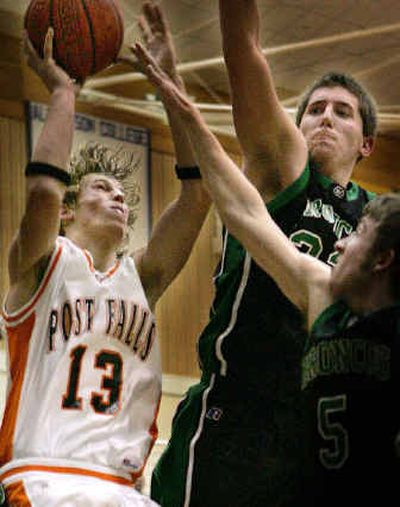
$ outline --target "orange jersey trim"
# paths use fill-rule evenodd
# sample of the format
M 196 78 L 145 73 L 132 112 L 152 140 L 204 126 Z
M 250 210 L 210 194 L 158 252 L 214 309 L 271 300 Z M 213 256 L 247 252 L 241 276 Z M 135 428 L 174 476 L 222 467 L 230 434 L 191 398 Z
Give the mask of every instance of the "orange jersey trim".
M 105 273 L 101 273 L 102 275 L 102 279 L 105 279 L 110 277 L 116 272 L 120 265 L 120 261 L 118 259 L 115 264 Z M 93 260 L 90 254 L 87 250 L 84 249 L 82 250 L 88 262 L 91 272 L 95 273 L 96 271 L 93 262 Z
M 0 482 L 14 475 L 26 472 L 40 472 L 64 474 L 71 474 L 92 477 L 123 485 L 132 486 L 134 482 L 119 476 L 82 468 L 74 467 L 39 465 L 22 465 L 9 470 L 0 475 Z
M 32 505 L 26 493 L 24 485 L 22 481 L 18 481 L 5 487 L 7 499 L 7 505 L 13 506 L 14 505 L 20 507 L 31 507 Z
M 8 396 L 0 433 L 0 463 L 4 464 L 12 459 L 12 455 L 13 441 L 21 394 L 28 357 L 30 340 L 35 322 L 35 313 L 32 313 L 26 321 L 14 328 L 12 327 L 7 329 L 8 335 L 9 361 L 10 360 L 11 389 Z
M 105 278 L 109 278 L 110 277 L 116 272 L 119 267 L 120 263 L 119 259 L 114 266 L 106 273 Z
M 62 250 L 62 244 L 58 248 L 58 249 L 50 267 L 38 291 L 29 305 L 21 310 L 15 315 L 10 316 L 5 312 L 3 312 L 5 321 L 10 324 L 21 319 L 25 315 L 29 313 L 35 305 L 44 291 L 56 266 L 61 254 Z
M 86 258 L 89 265 L 90 270 L 93 272 L 95 271 L 94 266 L 92 260 L 92 258 L 88 251 L 83 249 L 84 250 L 82 250 Z
M 143 466 L 135 473 L 131 474 L 134 481 L 140 476 L 142 475 L 147 463 L 149 457 L 158 436 L 158 431 L 157 420 L 159 412 L 161 400 L 161 396 L 160 396 L 156 407 L 153 420 L 148 431 L 151 438 L 151 443 L 150 443 L 148 452 L 144 459 Z

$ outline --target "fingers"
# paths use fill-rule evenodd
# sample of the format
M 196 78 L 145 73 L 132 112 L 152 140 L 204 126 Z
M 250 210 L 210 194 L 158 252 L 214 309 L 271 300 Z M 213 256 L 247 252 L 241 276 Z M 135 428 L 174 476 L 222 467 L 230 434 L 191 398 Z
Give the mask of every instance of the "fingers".
M 138 42 L 131 47 L 132 51 L 136 57 L 141 68 L 143 73 L 147 76 L 151 83 L 159 87 L 161 80 L 167 76 L 164 73 L 160 68 L 155 60 L 142 44 Z
M 169 28 L 167 19 L 163 11 L 157 3 L 153 8 L 154 24 L 159 32 L 166 33 Z
M 151 28 L 151 30 L 154 34 L 158 32 L 164 34 L 166 33 L 168 26 L 167 21 L 159 5 L 151 1 L 147 1 L 143 3 L 143 11 L 147 22 Z
M 131 49 L 133 53 L 136 57 L 139 62 L 140 63 L 145 67 L 149 65 L 151 65 L 156 68 L 161 72 L 162 72 L 154 58 L 152 56 L 142 44 L 138 42 L 135 43 L 135 44 L 131 46 Z
M 165 107 L 176 112 L 181 115 L 190 116 L 192 113 L 192 105 L 176 86 L 169 76 L 163 71 L 152 56 L 142 44 L 137 43 L 131 48 L 142 67 L 144 73 L 152 84 L 157 88 L 164 103 Z
M 36 73 L 40 77 L 44 84 L 51 93 L 58 87 L 69 87 L 73 86 L 74 93 L 77 95 L 83 83 L 75 83 L 63 69 L 55 61 L 53 57 L 53 48 L 54 30 L 50 27 L 46 34 L 43 46 L 43 59 L 35 49 L 26 32 L 23 35 L 24 49 L 27 56 L 27 61 L 29 65 Z
M 46 34 L 44 45 L 44 52 L 43 50 L 44 59 L 47 60 L 51 59 L 53 56 L 53 47 L 54 33 L 54 29 L 50 26 Z
M 137 19 L 137 23 L 139 27 L 142 37 L 146 45 L 147 45 L 152 35 L 152 33 L 150 28 L 144 16 L 139 16 Z
M 172 81 L 164 71 L 160 67 L 152 56 L 142 44 L 136 43 L 132 48 L 133 52 L 142 66 L 144 72 L 152 84 L 157 87 L 163 96 L 170 102 L 176 93 L 174 91 L 176 87 Z
M 28 34 L 26 30 L 24 30 L 23 35 L 23 46 L 24 52 L 27 56 L 28 64 L 33 68 L 37 69 L 42 61 L 50 60 L 53 56 L 53 44 L 54 32 L 53 28 L 49 28 L 46 34 L 43 50 L 43 60 L 39 55 L 29 38 Z

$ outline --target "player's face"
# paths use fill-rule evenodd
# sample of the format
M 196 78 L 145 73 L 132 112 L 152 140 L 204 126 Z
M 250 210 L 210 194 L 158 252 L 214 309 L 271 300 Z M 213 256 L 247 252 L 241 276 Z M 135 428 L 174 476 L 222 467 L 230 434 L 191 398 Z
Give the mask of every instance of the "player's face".
M 363 137 L 363 126 L 357 97 L 344 88 L 338 87 L 324 87 L 316 89 L 311 96 L 300 124 L 300 129 L 305 137 L 311 157 L 317 163 L 323 168 L 330 169 L 337 167 L 353 167 L 360 155 L 364 157 L 369 155 L 372 149 L 372 139 Z
M 346 299 L 350 296 L 359 296 L 363 294 L 371 278 L 373 266 L 373 258 L 372 251 L 376 238 L 376 222 L 367 216 L 364 216 L 360 222 L 356 230 L 348 237 L 338 241 L 335 246 L 339 255 L 337 263 L 333 269 L 332 274 L 331 289 L 335 298 L 341 298 Z
M 126 231 L 129 211 L 125 201 L 124 192 L 120 183 L 112 177 L 100 174 L 90 174 L 83 178 L 78 198 L 78 204 L 75 218 L 82 225 L 91 230 L 97 228 L 104 231 L 111 230 L 123 236 Z

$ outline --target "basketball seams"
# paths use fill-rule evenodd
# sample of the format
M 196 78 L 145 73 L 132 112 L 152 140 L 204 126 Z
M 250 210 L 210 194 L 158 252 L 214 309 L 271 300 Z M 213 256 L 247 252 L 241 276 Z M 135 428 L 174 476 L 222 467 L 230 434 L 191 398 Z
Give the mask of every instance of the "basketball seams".
M 86 20 L 88 25 L 89 30 L 89 34 L 91 42 L 91 50 L 92 54 L 90 74 L 94 74 L 97 69 L 97 58 L 96 45 L 96 41 L 94 33 L 94 29 L 92 19 L 85 0 L 81 0 L 81 4 L 86 16 Z
M 33 8 L 34 4 L 32 3 L 34 2 L 30 3 L 27 9 L 25 17 L 24 22 L 25 29 L 28 29 L 28 21 L 31 17 L 31 12 Z
M 117 3 L 117 0 L 114 1 L 116 2 L 112 2 L 111 5 L 110 5 L 115 14 L 115 18 L 118 24 L 119 28 L 119 38 L 118 40 L 116 49 L 120 48 L 122 45 L 123 41 L 124 27 L 121 12 Z
M 60 44 L 58 54 L 60 63 L 67 71 L 72 78 L 82 81 L 85 77 L 91 73 L 93 40 L 90 33 L 89 16 L 80 0 L 68 0 L 68 3 L 62 0 L 58 0 L 57 5 L 58 5 L 57 20 L 59 24 L 58 39 Z M 75 30 L 71 36 L 71 25 Z M 69 32 L 65 29 L 69 22 Z

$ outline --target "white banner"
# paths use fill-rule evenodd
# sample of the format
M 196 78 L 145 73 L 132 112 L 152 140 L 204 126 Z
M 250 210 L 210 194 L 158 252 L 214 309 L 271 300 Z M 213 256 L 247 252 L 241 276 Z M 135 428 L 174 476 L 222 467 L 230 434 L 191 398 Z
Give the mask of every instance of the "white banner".
M 73 148 L 73 154 L 89 142 L 104 145 L 114 150 L 122 150 L 131 154 L 137 168 L 131 177 L 140 185 L 140 201 L 136 220 L 133 226 L 133 230 L 130 234 L 129 251 L 133 252 L 147 244 L 151 227 L 150 190 L 150 130 L 99 118 L 84 114 L 76 113 L 75 118 L 75 130 Z M 48 106 L 31 102 L 28 106 L 28 115 L 31 151 L 35 145 L 47 114 Z

